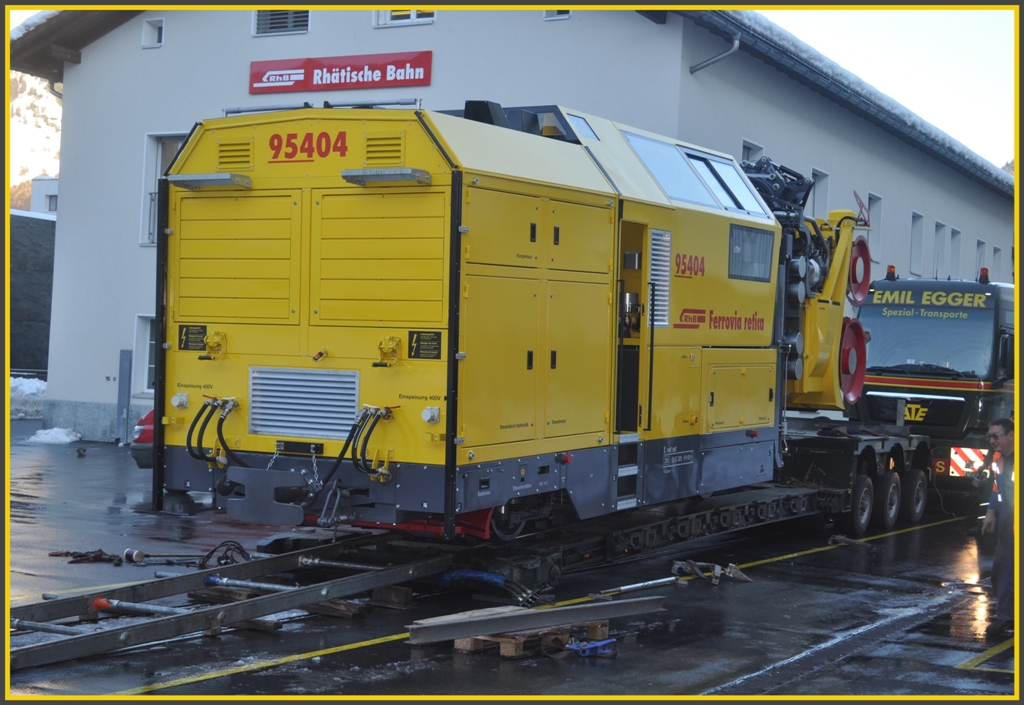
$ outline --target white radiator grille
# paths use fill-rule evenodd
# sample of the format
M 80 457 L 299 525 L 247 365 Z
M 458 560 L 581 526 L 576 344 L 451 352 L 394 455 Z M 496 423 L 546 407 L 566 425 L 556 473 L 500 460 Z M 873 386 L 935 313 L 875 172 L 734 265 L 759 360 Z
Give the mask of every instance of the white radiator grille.
M 249 400 L 249 432 L 253 434 L 314 438 L 345 439 L 355 421 L 359 397 L 359 375 L 357 371 L 335 370 L 317 370 L 259 367 L 251 367 L 250 371 Z
M 669 323 L 672 234 L 666 231 L 651 229 L 651 245 L 649 281 L 656 286 L 655 301 L 652 318 L 655 327 L 668 327 Z

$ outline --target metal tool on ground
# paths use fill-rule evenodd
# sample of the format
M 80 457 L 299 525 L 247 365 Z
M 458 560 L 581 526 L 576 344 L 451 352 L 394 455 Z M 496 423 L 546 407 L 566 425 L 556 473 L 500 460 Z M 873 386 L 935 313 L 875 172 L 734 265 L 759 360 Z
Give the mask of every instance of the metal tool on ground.
M 678 577 L 667 577 L 663 578 L 604 590 L 588 595 L 594 599 L 609 600 L 615 595 L 638 590 L 665 585 L 674 584 L 685 586 L 687 583 L 680 583 Z
M 347 570 L 370 571 L 380 570 L 387 566 L 383 566 L 345 561 L 328 560 L 312 557 L 304 557 L 300 559 L 300 565 L 307 567 L 319 567 L 340 569 Z
M 182 553 L 169 553 L 165 554 L 151 553 L 147 553 L 141 550 L 127 548 L 122 554 L 125 561 L 131 564 L 141 564 L 148 558 L 171 559 L 189 559 L 194 562 L 202 559 L 205 554 L 201 553 L 186 554 Z
M 113 554 L 109 554 L 101 549 L 96 549 L 98 550 L 85 552 L 65 551 L 50 551 L 47 555 L 57 557 L 69 557 L 72 559 L 67 563 L 72 564 L 90 562 L 110 562 L 116 566 L 120 566 L 123 561 L 122 557 Z
M 735 565 L 731 563 L 724 569 L 717 564 L 687 560 L 685 561 L 674 561 L 672 567 L 672 573 L 677 576 L 682 573 L 704 579 L 709 579 L 705 571 L 710 569 L 712 585 L 717 585 L 722 575 L 745 582 L 754 582 Z
M 865 547 L 872 551 L 876 551 L 876 546 L 861 540 L 851 539 L 843 535 L 832 535 L 829 539 L 829 545 L 833 545 L 839 543 L 856 546 Z
M 136 615 L 148 615 L 152 614 L 165 615 L 176 615 L 188 613 L 192 610 L 185 608 L 179 608 L 168 606 L 128 602 L 115 599 L 107 599 L 103 597 L 96 597 L 92 602 L 93 609 L 97 612 L 105 611 Z
M 13 629 L 44 632 L 59 634 L 70 635 L 88 634 L 95 630 L 86 628 L 46 623 L 42 623 L 12 618 L 9 625 Z

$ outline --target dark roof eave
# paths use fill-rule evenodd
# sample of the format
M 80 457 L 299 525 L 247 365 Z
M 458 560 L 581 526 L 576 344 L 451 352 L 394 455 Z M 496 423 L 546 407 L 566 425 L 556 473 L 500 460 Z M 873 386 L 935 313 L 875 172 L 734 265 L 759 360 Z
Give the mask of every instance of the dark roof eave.
M 1012 201 L 1014 194 L 1014 184 L 1001 180 L 984 166 L 947 147 L 931 136 L 906 124 L 885 107 L 850 89 L 837 83 L 793 54 L 735 20 L 723 11 L 672 11 L 693 21 L 698 25 L 730 41 L 738 31 L 742 36 L 741 49 L 758 58 L 815 91 L 968 177 Z
M 69 10 L 60 12 L 32 28 L 10 43 L 9 69 L 58 83 L 63 82 L 64 65 L 69 56 L 74 57 L 79 51 L 142 12 L 137 10 L 91 11 L 85 10 Z

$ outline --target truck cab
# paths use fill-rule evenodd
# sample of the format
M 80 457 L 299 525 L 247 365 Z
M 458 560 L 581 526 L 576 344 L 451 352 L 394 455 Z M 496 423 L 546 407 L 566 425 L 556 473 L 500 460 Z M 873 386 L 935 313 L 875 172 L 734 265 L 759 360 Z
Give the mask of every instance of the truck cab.
M 970 488 L 970 481 L 984 478 L 990 461 L 985 435 L 991 420 L 1013 416 L 1014 354 L 1014 290 L 1011 284 L 989 282 L 987 269 L 982 269 L 978 281 L 919 279 L 899 279 L 891 264 L 885 279 L 873 282 L 858 315 L 867 339 L 867 363 L 863 396 L 846 413 L 853 420 L 865 423 L 893 423 L 910 426 L 911 432 L 928 436 L 932 442 L 932 470 L 937 486 Z

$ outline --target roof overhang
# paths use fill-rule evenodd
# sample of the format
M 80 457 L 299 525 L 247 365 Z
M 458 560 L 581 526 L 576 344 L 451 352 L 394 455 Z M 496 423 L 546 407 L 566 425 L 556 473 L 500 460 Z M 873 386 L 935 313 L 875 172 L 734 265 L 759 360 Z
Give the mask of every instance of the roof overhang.
M 9 69 L 41 78 L 56 83 L 62 83 L 65 62 L 80 63 L 82 49 L 122 24 L 141 13 L 141 11 L 116 11 L 71 10 L 57 12 L 10 42 L 10 56 Z
M 758 27 L 744 12 L 712 10 L 677 10 L 673 12 L 731 42 L 736 35 L 740 35 L 740 48 L 887 132 L 910 144 L 967 177 L 1012 201 L 1015 187 L 1014 177 L 976 154 L 935 128 L 923 129 L 916 124 L 924 121 L 903 107 L 902 115 L 883 99 L 876 99 L 852 85 L 846 85 L 801 56 Z M 847 73 L 836 64 L 837 73 Z M 814 52 L 820 62 L 824 57 Z

